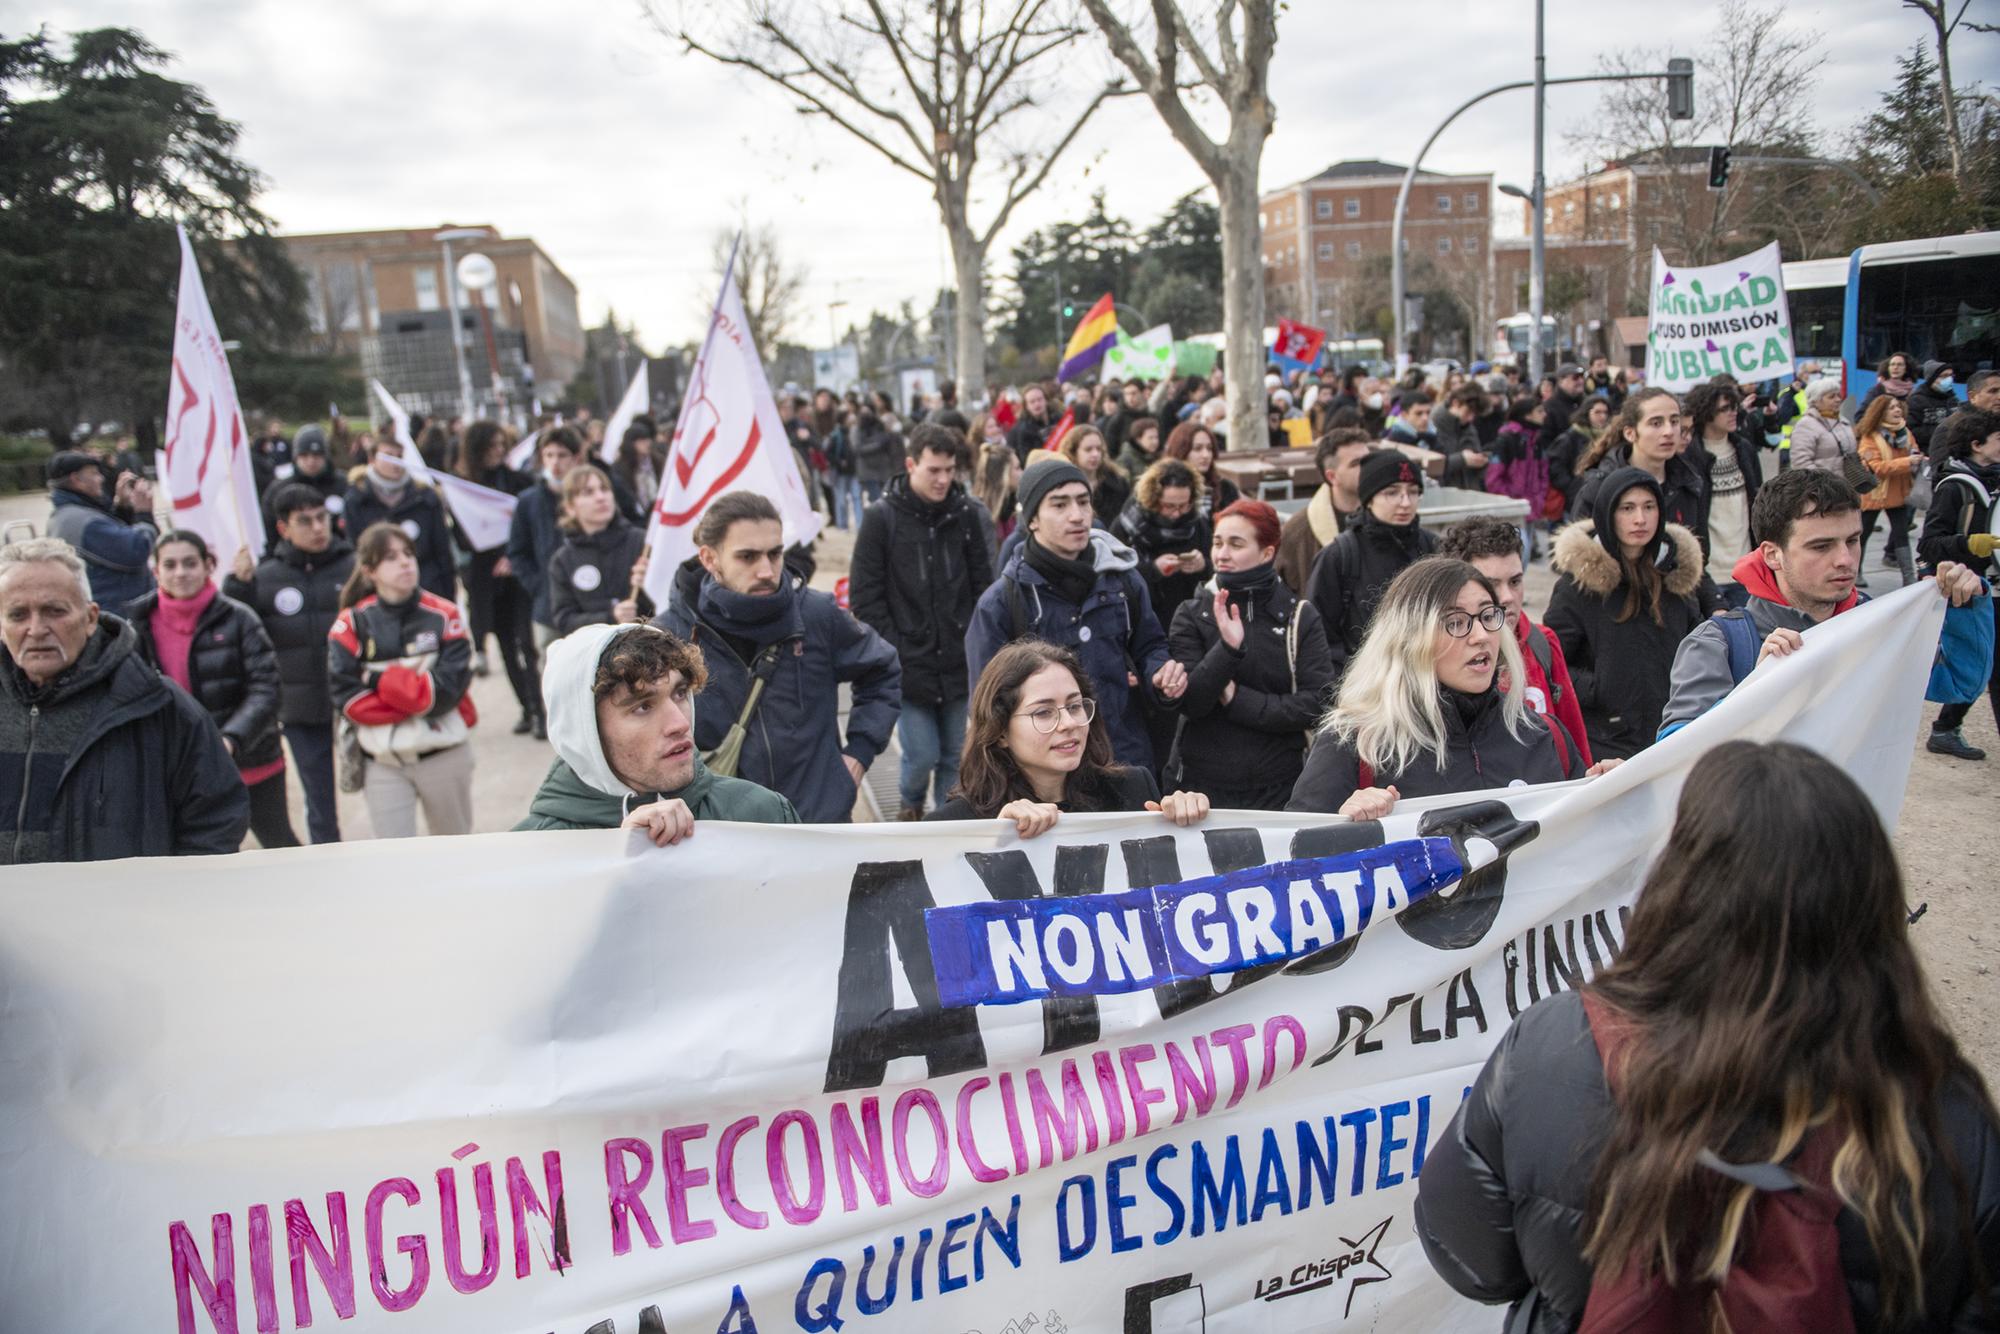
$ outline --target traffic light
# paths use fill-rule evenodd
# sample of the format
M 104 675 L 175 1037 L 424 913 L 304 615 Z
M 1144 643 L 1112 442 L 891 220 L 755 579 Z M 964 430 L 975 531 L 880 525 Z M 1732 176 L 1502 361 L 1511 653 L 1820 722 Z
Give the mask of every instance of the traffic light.
M 1074 318 L 1076 309 L 1074 303 L 1066 299 L 1062 307 L 1062 315 L 1064 319 Z
M 1689 120 L 1694 114 L 1693 81 L 1693 61 L 1687 58 L 1673 58 L 1668 61 L 1668 113 L 1671 120 Z
M 1712 189 L 1721 190 L 1726 186 L 1730 169 L 1731 149 L 1726 146 L 1714 146 L 1710 148 L 1708 185 Z

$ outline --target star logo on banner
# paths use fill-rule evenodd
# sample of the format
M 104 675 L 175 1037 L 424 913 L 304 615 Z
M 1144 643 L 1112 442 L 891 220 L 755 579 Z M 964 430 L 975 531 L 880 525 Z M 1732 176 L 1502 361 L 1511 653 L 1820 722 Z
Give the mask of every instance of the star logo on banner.
M 1377 1271 L 1371 1274 L 1358 1266 L 1352 1278 L 1343 1319 L 1350 1315 L 1355 1294 L 1360 1286 L 1386 1281 L 1393 1275 L 1376 1257 L 1375 1253 L 1384 1238 L 1391 1219 L 1386 1218 L 1356 1240 L 1340 1236 L 1339 1240 L 1345 1245 L 1365 1253 L 1365 1267 Z

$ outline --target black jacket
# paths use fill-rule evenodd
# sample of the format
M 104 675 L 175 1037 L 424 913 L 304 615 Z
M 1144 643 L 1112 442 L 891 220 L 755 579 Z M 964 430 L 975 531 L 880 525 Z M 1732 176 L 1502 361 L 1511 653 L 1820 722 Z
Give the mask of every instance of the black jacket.
M 456 563 L 446 509 L 437 490 L 413 478 L 408 481 L 394 507 L 384 504 L 365 479 L 365 466 L 351 473 L 345 516 L 346 532 L 354 543 L 376 522 L 392 522 L 409 534 L 416 550 L 421 588 L 449 602 L 457 598 Z
M 1996 493 L 2000 493 L 2000 468 L 1977 469 L 1965 459 L 1950 459 L 1938 475 L 1931 507 L 1926 511 L 1918 545 L 1918 556 L 1929 570 L 1944 561 L 1958 562 L 1981 574 L 1990 573 L 1996 563 L 1991 557 L 1983 560 L 1973 555 L 1967 540 L 1970 534 L 1993 532 L 1993 509 Z
M 1533 1005 L 1507 1030 L 1423 1167 L 1415 1211 L 1416 1229 L 1432 1266 L 1455 1290 L 1478 1301 L 1515 1304 L 1506 1328 L 1512 1334 L 1567 1334 L 1580 1324 L 1594 1273 L 1581 1251 L 1591 1182 L 1615 1112 L 1580 995 L 1566 991 Z M 1925 1178 L 1926 1311 L 1912 1330 L 1937 1331 L 1991 1328 L 1976 1316 L 1969 1250 L 1959 1239 L 1957 1207 L 1947 1173 L 1933 1171 Z M 1939 1120 L 1970 1193 L 1975 1231 L 1989 1281 L 2000 1272 L 2000 1136 L 1968 1089 L 1952 1082 L 1940 1094 Z M 1856 1328 L 1880 1329 L 1879 1271 L 1860 1218 L 1844 1210 L 1835 1222 Z
M 1060 414 L 1051 415 L 1047 420 L 1038 421 L 1030 417 L 1024 412 L 1007 434 L 1007 443 L 1024 466 L 1030 453 L 1045 446 L 1048 433 L 1060 418 Z
M 1572 513 L 1577 512 L 1577 497 L 1584 479 L 1575 472 L 1578 461 L 1588 449 L 1592 441 L 1587 425 L 1573 420 L 1570 428 L 1557 437 L 1544 452 L 1544 457 L 1549 466 L 1550 486 L 1564 495 L 1567 509 Z
M 910 493 L 906 476 L 891 479 L 883 498 L 865 507 L 856 537 L 850 565 L 850 603 L 854 616 L 895 647 L 901 665 L 903 698 L 927 706 L 969 698 L 965 645 L 975 603 L 994 578 L 993 559 L 976 507 L 960 484 L 954 483 L 945 500 L 933 506 Z
M 1907 425 L 1913 439 L 1925 443 L 1934 463 L 1941 462 L 1939 429 L 1947 419 L 1965 405 L 1949 389 L 1939 390 L 1929 381 L 1912 390 L 1905 400 Z
M 1306 583 L 1305 595 L 1316 606 L 1324 628 L 1336 673 L 1343 671 L 1349 658 L 1359 649 L 1374 610 L 1388 584 L 1402 569 L 1436 550 L 1438 539 L 1415 521 L 1405 529 L 1381 522 L 1365 507 L 1353 526 L 1344 531 L 1316 557 Z
M 1655 740 L 1670 693 L 1672 667 L 1681 641 L 1704 620 L 1698 594 L 1704 563 L 1697 543 L 1686 529 L 1670 523 L 1665 531 L 1674 544 L 1673 568 L 1662 572 L 1661 625 L 1642 607 L 1622 624 L 1615 619 L 1629 596 L 1621 565 L 1597 539 L 1593 520 L 1583 520 L 1564 529 L 1557 539 L 1552 564 L 1559 575 L 1542 624 L 1560 641 L 1585 721 L 1593 758 L 1630 758 Z
M 218 592 L 202 612 L 189 647 L 188 666 L 191 693 L 215 723 L 222 736 L 234 743 L 235 762 L 240 769 L 252 769 L 282 758 L 278 729 L 280 677 L 273 645 L 254 610 Z M 157 648 L 150 627 L 159 596 L 157 590 L 134 603 L 129 618 L 138 637 L 141 656 L 158 671 Z
M 1159 556 L 1198 552 L 1206 563 L 1210 556 L 1212 530 L 1211 517 L 1195 509 L 1181 519 L 1170 520 L 1142 507 L 1134 498 L 1111 525 L 1113 535 L 1132 548 L 1139 558 L 1138 570 L 1145 583 L 1156 618 L 1164 625 L 1170 623 L 1183 603 L 1211 576 L 1205 563 L 1202 572 L 1163 575 L 1154 563 Z
M 539 480 L 519 495 L 506 549 L 513 575 L 528 593 L 532 602 L 532 620 L 542 626 L 552 626 L 548 570 L 555 554 L 562 544 L 563 535 L 558 525 L 559 496 L 544 482 Z
M 354 564 L 354 551 L 348 543 L 335 537 L 323 553 L 309 554 L 282 540 L 267 552 L 248 583 L 229 575 L 222 586 L 224 594 L 249 607 L 258 616 L 274 648 L 281 690 L 279 720 L 286 724 L 327 725 L 334 719 L 327 668 L 327 636 L 339 612 L 339 593 Z
M 1118 472 L 1111 470 L 1109 455 L 1107 453 L 1106 466 L 1097 483 L 1090 488 L 1092 507 L 1098 519 L 1107 526 L 1112 525 L 1123 511 L 1132 491 L 1131 481 Z
M 1404 798 L 1468 792 L 1508 786 L 1517 780 L 1527 784 L 1553 783 L 1580 776 L 1583 768 L 1571 747 L 1552 737 L 1548 722 L 1530 709 L 1525 711 L 1516 736 L 1507 733 L 1500 692 L 1490 689 L 1476 698 L 1445 691 L 1442 709 L 1446 739 L 1445 763 L 1440 770 L 1433 755 L 1420 754 L 1409 767 L 1397 771 L 1375 766 L 1367 784 L 1360 782 L 1360 760 L 1354 748 L 1327 731 L 1317 735 L 1286 809 L 1333 814 L 1359 788 L 1395 785 Z
M 349 487 L 343 475 L 330 462 L 317 475 L 309 476 L 295 471 L 283 478 L 274 479 L 262 494 L 262 509 L 264 517 L 267 550 L 279 541 L 276 528 L 277 517 L 272 509 L 272 500 L 277 490 L 291 483 L 305 485 L 320 495 L 329 514 L 331 529 L 336 538 L 347 533 L 345 517 Z
M 191 696 L 160 676 L 140 655 L 137 633 L 122 618 L 106 613 L 67 676 L 35 691 L 4 649 L 0 649 L 0 708 L 14 716 L 0 725 L 9 738 L 26 721 L 26 744 L 0 746 L 0 864 L 20 862 L 23 830 L 46 837 L 46 844 L 32 860 L 74 862 L 145 856 L 219 854 L 238 850 L 248 826 L 248 796 L 214 724 Z M 74 726 L 65 755 L 37 754 L 32 733 L 44 728 L 65 732 Z M 33 706 L 39 714 L 23 720 Z
M 631 570 L 645 548 L 645 532 L 626 521 L 622 515 L 614 514 L 611 524 L 594 534 L 572 531 L 550 561 L 547 578 L 550 623 L 563 636 L 585 625 L 611 622 L 613 605 L 631 595 Z M 651 601 L 642 590 L 639 595 L 641 619 L 650 619 L 653 613 Z
M 1214 616 L 1214 583 L 1205 583 L 1173 613 L 1168 639 L 1170 652 L 1188 671 L 1188 685 L 1178 702 L 1184 723 L 1177 738 L 1184 787 L 1236 800 L 1259 795 L 1273 810 L 1283 804 L 1303 765 L 1305 742 L 1328 701 L 1336 677 L 1317 609 L 1274 578 L 1268 593 L 1251 599 L 1234 594 L 1232 602 L 1245 622 L 1242 648 L 1232 650 L 1222 641 Z M 1236 688 L 1228 704 L 1220 702 L 1224 690 L 1233 683 Z

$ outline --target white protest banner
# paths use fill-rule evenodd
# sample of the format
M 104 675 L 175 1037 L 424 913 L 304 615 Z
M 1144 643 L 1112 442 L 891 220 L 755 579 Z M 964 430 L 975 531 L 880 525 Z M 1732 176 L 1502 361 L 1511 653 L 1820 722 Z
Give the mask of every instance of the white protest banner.
M 639 414 L 647 410 L 650 402 L 648 363 L 642 359 L 615 411 L 606 426 L 604 438 L 600 450 L 600 458 L 607 465 L 614 464 L 625 432 Z
M 506 544 L 517 502 L 516 496 L 475 483 L 449 472 L 438 473 L 429 466 L 411 436 L 409 414 L 378 379 L 370 379 L 371 388 L 390 417 L 395 438 L 403 447 L 402 463 L 412 478 L 437 489 L 474 550 L 480 553 Z
M 648 526 L 645 588 L 657 606 L 667 606 L 676 569 L 696 550 L 692 532 L 711 500 L 729 491 L 748 490 L 768 498 L 780 514 L 785 544 L 810 543 L 824 522 L 802 484 L 795 455 L 777 414 L 776 402 L 750 332 L 733 271 L 733 254 L 705 338 L 693 369 Z
M 173 515 L 173 526 L 198 532 L 218 555 L 219 568 L 227 569 L 234 552 L 247 545 L 254 558 L 264 550 L 264 531 L 248 437 L 227 358 L 186 229 L 178 226 L 181 260 L 168 406 L 165 423 L 162 476 Z
M 1774 242 L 1760 250 L 1724 263 L 1702 267 L 1671 267 L 1656 247 L 1654 251 L 1646 371 L 1647 385 L 1679 392 L 1726 373 L 1745 383 L 1791 375 L 1793 368 L 1793 342 L 1779 246 Z
M 1600 780 L 1406 801 L 1378 827 L 1300 815 L 1221 813 L 1186 831 L 1148 815 L 1073 817 L 1026 843 L 999 822 L 859 828 L 702 824 L 685 844 L 658 850 L 617 830 L 401 840 L 146 862 L 140 875 L 85 865 L 15 868 L 0 902 L 0 1191 L 0 1328 L 263 1332 L 315 1327 L 420 1334 L 1097 1332 L 1493 1331 L 1501 1318 L 1450 1293 L 1430 1271 L 1412 1228 L 1413 1183 L 1482 1062 L 1524 1007 L 1591 978 L 1624 940 L 1623 911 L 1666 834 L 1689 766 L 1720 740 L 1788 738 L 1828 753 L 1893 818 L 1900 804 L 1943 604 L 1928 584 L 1884 597 L 1807 632 L 1802 652 L 1766 664 L 1708 715 Z
M 1107 378 L 1134 379 L 1158 381 L 1171 375 L 1174 370 L 1174 345 L 1171 325 L 1163 324 L 1134 336 L 1127 336 L 1120 332 L 1117 343 L 1106 352 L 1103 375 Z

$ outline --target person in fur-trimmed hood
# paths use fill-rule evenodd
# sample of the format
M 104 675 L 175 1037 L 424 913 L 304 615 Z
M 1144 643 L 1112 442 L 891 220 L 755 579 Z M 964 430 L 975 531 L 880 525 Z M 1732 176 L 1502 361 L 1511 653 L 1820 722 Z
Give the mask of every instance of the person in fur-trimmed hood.
M 1591 752 L 1597 759 L 1629 757 L 1653 742 L 1668 699 L 1673 662 L 1681 640 L 1703 621 L 1698 593 L 1703 570 L 1702 550 L 1693 532 L 1678 524 L 1661 522 L 1662 488 L 1645 470 L 1625 467 L 1610 475 L 1594 492 L 1591 518 L 1566 528 L 1557 540 L 1552 563 L 1559 577 L 1543 624 L 1559 638 L 1583 713 Z

